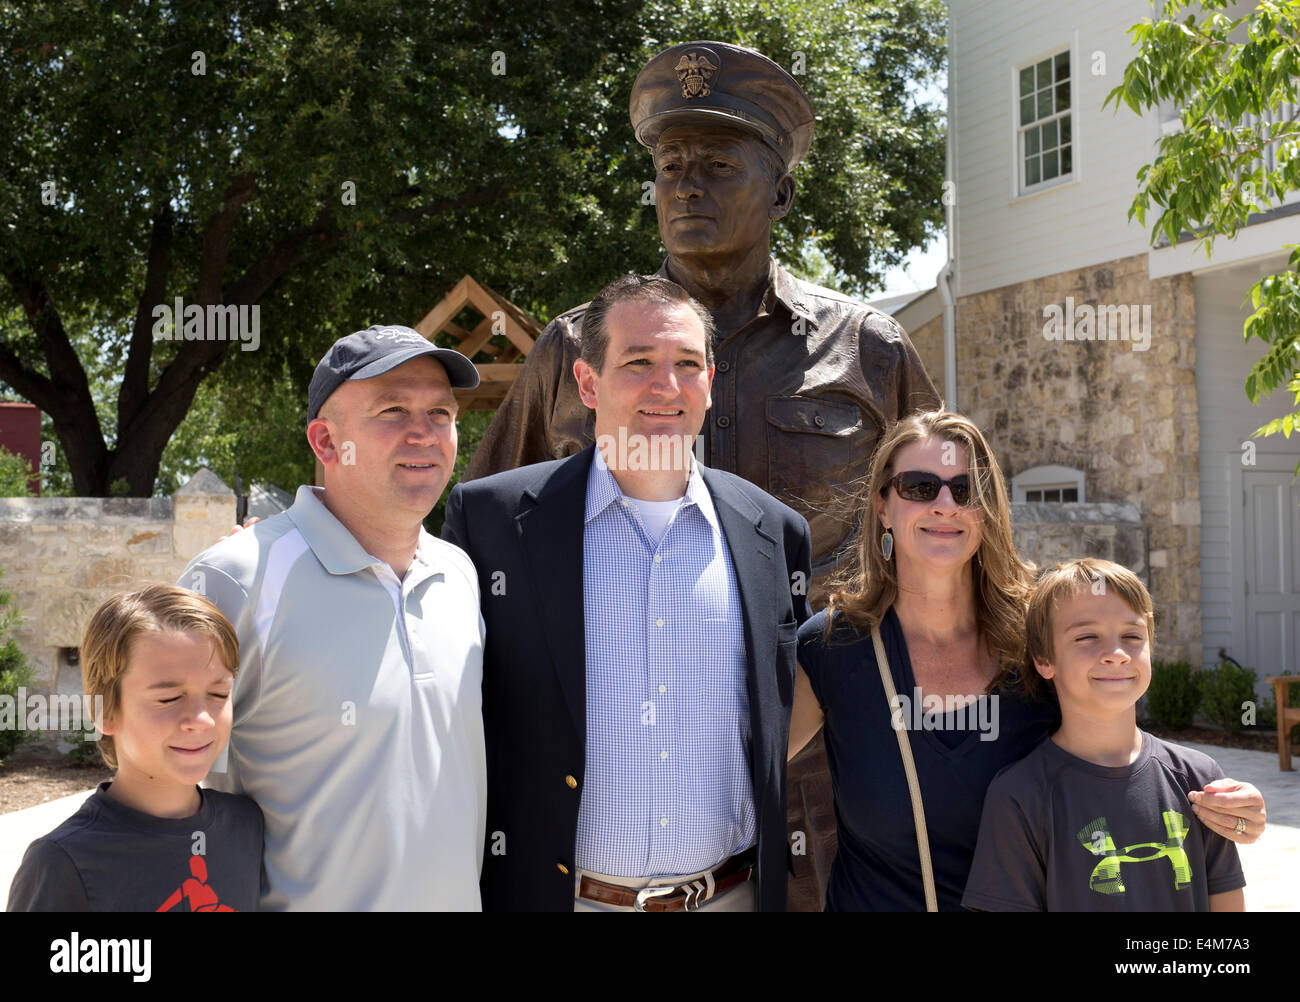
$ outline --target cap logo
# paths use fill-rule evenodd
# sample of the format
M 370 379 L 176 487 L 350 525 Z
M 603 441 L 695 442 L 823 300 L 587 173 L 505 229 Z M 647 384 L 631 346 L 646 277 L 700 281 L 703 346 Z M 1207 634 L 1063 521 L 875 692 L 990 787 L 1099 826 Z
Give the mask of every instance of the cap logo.
M 682 86 L 682 93 L 685 98 L 707 97 L 710 93 L 709 82 L 717 71 L 717 65 L 709 60 L 707 52 L 692 51 L 683 55 L 675 67 L 676 73 Z
M 406 331 L 386 330 L 375 333 L 374 337 L 376 341 L 396 341 L 419 344 L 428 344 L 429 342 L 417 333 L 406 332 Z

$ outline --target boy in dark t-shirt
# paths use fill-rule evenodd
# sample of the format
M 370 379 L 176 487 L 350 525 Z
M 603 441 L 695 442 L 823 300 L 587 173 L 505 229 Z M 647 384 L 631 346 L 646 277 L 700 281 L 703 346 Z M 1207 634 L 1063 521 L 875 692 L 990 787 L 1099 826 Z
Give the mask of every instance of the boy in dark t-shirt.
M 94 792 L 71 819 L 30 845 L 10 888 L 8 911 L 255 911 L 261 890 L 263 819 L 258 806 L 248 798 L 197 787 L 229 739 L 232 721 L 230 690 L 239 664 L 237 639 L 233 627 L 210 601 L 185 588 L 159 585 L 109 599 L 94 613 L 81 648 L 85 692 L 95 703 L 101 753 L 117 775 Z
M 1135 706 L 1150 682 L 1154 626 L 1152 601 L 1141 581 L 1124 567 L 1105 560 L 1079 559 L 1059 565 L 1041 576 L 1031 596 L 1026 624 L 1027 647 L 1039 673 L 1053 685 L 1060 703 L 1062 726 L 1024 759 L 1002 770 L 991 784 L 985 801 L 975 857 L 962 902 L 969 909 L 988 910 L 1065 911 L 1242 911 L 1244 879 L 1234 843 L 1200 824 L 1190 810 L 1188 796 L 1224 774 L 1205 754 L 1158 739 L 1137 728 Z

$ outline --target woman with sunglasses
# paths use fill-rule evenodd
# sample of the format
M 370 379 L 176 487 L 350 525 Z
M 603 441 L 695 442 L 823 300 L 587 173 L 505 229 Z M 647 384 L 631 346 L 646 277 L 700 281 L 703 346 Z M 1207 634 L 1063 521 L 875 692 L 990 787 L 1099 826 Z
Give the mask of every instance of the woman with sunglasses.
M 917 773 L 938 910 L 957 911 L 971 865 L 985 792 L 997 771 L 1032 751 L 1060 722 L 1054 701 L 1025 666 L 1024 615 L 1035 568 L 1019 559 L 1012 541 L 1008 498 L 1000 469 L 979 428 L 961 415 L 937 411 L 912 415 L 896 423 L 873 456 L 856 557 L 831 593 L 829 608 L 813 617 L 799 630 L 799 657 L 789 750 L 791 758 L 824 726 L 840 842 L 825 897 L 827 910 L 925 910 L 926 900 L 911 795 L 894 721 L 902 726 Z M 1253 842 L 1263 829 L 1263 798 L 1254 787 L 1243 784 L 1234 793 L 1204 796 L 1196 815 L 1235 842 Z M 890 703 L 878 665 L 871 626 L 878 626 L 896 698 Z M 1232 831 L 1237 816 L 1247 823 L 1244 835 Z

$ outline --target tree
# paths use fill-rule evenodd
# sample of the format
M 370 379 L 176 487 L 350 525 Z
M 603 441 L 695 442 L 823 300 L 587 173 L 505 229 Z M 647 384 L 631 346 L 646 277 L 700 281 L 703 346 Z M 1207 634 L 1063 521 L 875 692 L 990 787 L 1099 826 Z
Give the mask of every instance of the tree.
M 852 288 L 866 286 L 934 232 L 941 219 L 942 113 L 911 96 L 943 66 L 943 12 L 940 0 L 866 0 L 838 9 L 809 0 L 699 3 L 686 10 L 668 0 L 438 0 L 430 5 L 381 0 L 307 4 L 47 0 L 0 2 L 0 114 L 7 125 L 0 136 L 0 381 L 48 413 L 73 490 L 82 495 L 151 494 L 168 444 L 206 384 L 216 396 L 245 398 L 233 446 L 240 454 L 269 415 L 257 413 L 258 396 L 292 386 L 302 400 L 314 365 L 334 338 L 374 322 L 414 322 L 467 271 L 542 319 L 580 302 L 624 270 L 653 271 L 660 261 L 653 208 L 641 198 L 652 168 L 632 136 L 625 103 L 635 71 L 649 55 L 674 41 L 713 36 L 750 44 L 797 70 L 822 118 L 794 210 L 774 236 L 775 253 L 796 266 L 815 247 Z M 211 340 L 229 306 L 258 321 L 258 339 Z M 268 464 L 283 468 L 284 454 L 271 449 Z
M 1283 115 L 1283 104 L 1295 105 L 1300 67 L 1300 0 L 1264 0 L 1249 14 L 1234 18 L 1224 13 L 1231 0 L 1201 0 L 1199 21 L 1188 0 L 1166 0 L 1157 20 L 1144 20 L 1129 31 L 1139 52 L 1105 102 L 1123 102 L 1138 113 L 1169 101 L 1180 109 L 1181 129 L 1160 139 L 1156 160 L 1138 171 L 1139 188 L 1128 214 L 1144 224 L 1153 204 L 1161 209 L 1151 228 L 1153 244 L 1162 239 L 1174 244 L 1189 231 L 1209 258 L 1216 236 L 1234 237 L 1252 216 L 1279 205 L 1290 192 L 1300 190 L 1300 120 Z M 1300 405 L 1300 245 L 1291 244 L 1287 271 L 1261 278 L 1248 292 L 1253 311 L 1244 324 L 1244 338 L 1256 337 L 1270 347 L 1248 376 L 1245 389 L 1252 404 L 1284 384 Z M 1271 421 L 1255 432 L 1256 437 L 1300 430 L 1300 411 Z

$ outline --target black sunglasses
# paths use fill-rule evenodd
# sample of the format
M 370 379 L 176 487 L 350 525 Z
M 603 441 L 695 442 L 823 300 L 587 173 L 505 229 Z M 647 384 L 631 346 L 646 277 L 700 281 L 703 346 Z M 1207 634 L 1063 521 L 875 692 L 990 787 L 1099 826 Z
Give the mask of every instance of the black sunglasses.
M 930 502 L 937 498 L 943 486 L 949 487 L 954 503 L 960 506 L 966 506 L 970 500 L 969 476 L 964 474 L 945 481 L 936 474 L 924 471 L 907 471 L 898 474 L 885 483 L 880 490 L 883 497 L 890 486 L 894 487 L 899 497 L 909 501 Z

